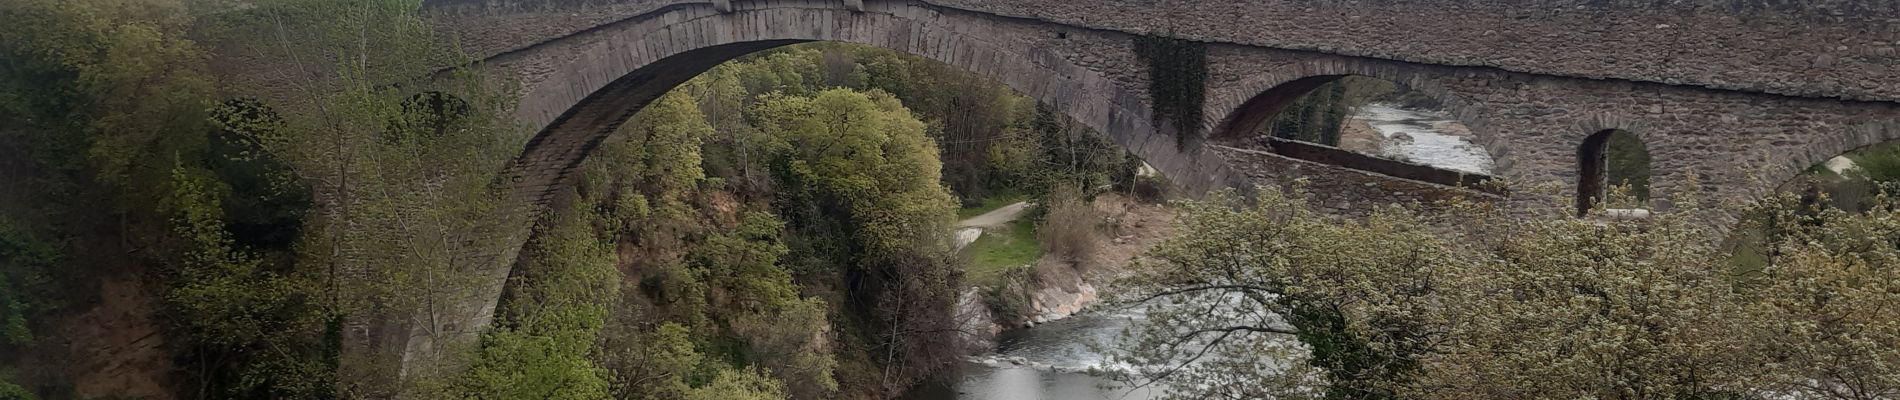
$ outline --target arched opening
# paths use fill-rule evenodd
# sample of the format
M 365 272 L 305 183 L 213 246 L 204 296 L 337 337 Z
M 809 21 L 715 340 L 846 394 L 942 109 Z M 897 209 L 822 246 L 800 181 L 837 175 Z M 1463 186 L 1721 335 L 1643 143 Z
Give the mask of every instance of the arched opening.
M 808 358 L 864 359 L 861 349 L 888 345 L 906 367 L 926 372 L 964 359 L 955 332 L 982 332 L 962 326 L 964 298 L 987 298 L 989 290 L 969 292 L 967 286 L 1025 291 L 1039 263 L 1079 279 L 1083 267 L 1041 262 L 1043 225 L 1026 216 L 981 224 L 982 235 L 942 258 L 890 249 L 914 236 L 949 235 L 952 231 L 908 218 L 912 212 L 937 207 L 940 197 L 919 190 L 877 199 L 916 176 L 927 176 L 931 190 L 947 188 L 964 202 L 956 215 L 962 222 L 993 213 L 972 208 L 1031 209 L 1062 190 L 1085 192 L 1107 188 L 1139 193 L 1144 184 L 1167 185 L 1140 172 L 1143 163 L 1113 138 L 1074 117 L 1075 105 L 1047 101 L 994 78 L 994 68 L 952 64 L 873 46 L 816 41 L 711 47 L 667 58 L 622 77 L 568 109 L 531 143 L 522 163 L 536 163 L 573 150 L 573 181 L 556 183 L 555 213 L 605 217 L 591 228 L 620 235 L 607 242 L 630 255 L 617 266 L 643 280 L 622 292 L 662 314 L 694 315 L 694 300 L 716 310 L 758 308 L 757 317 L 739 313 L 705 314 L 730 326 L 694 331 L 729 342 L 739 356 L 801 354 Z M 803 398 L 831 398 L 822 364 L 785 364 L 788 356 L 742 360 L 761 363 Z M 559 265 L 528 260 L 550 252 L 546 234 L 536 233 L 514 273 L 525 283 Z M 1085 198 L 1068 210 L 1077 232 L 1097 234 L 1103 219 Z M 831 317 L 844 315 L 852 324 L 827 340 L 848 344 L 833 350 L 811 340 Z M 842 381 L 845 390 L 861 391 L 879 384 L 910 385 L 930 374 L 909 374 L 884 382 Z M 510 310 L 535 300 L 510 297 L 500 309 L 504 327 Z M 809 299 L 822 300 L 820 310 L 754 304 L 792 304 Z M 1087 245 L 1116 246 L 1125 243 L 1091 236 Z M 918 173 L 917 164 L 941 164 L 941 170 Z M 748 259 L 729 256 L 737 250 L 755 250 Z M 884 131 L 862 136 L 859 125 Z M 535 292 L 512 287 L 511 296 Z M 957 223 L 956 235 L 974 228 Z
M 1282 156 L 1396 177 L 1445 185 L 1475 187 L 1492 177 L 1494 161 L 1465 123 L 1454 117 L 1443 100 L 1416 89 L 1386 79 L 1357 75 L 1330 75 L 1309 77 L 1286 82 L 1249 100 L 1215 131 L 1214 140 L 1220 145 L 1271 152 Z
M 1586 138 L 1578 150 L 1579 179 L 1576 200 L 1578 215 L 1583 216 L 1600 205 L 1607 209 L 1621 210 L 1634 209 L 1647 209 L 1650 196 L 1651 159 L 1646 147 L 1640 138 L 1628 131 L 1619 129 L 1599 131 Z

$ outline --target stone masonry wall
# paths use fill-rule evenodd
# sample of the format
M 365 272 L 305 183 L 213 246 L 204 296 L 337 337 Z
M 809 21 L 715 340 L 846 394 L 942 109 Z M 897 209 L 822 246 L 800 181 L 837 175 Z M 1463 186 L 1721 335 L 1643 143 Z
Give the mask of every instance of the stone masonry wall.
M 1900 80 L 1893 79 L 1900 64 L 1900 2 L 1835 0 L 1783 2 L 1783 6 L 1757 6 L 1765 2 L 1733 0 L 1644 1 L 1624 0 L 1207 0 L 929 0 L 943 6 L 1108 30 L 1169 35 L 1205 41 L 1445 65 L 1488 67 L 1535 74 L 1644 81 L 1807 96 L 1891 101 L 1900 99 Z
M 1697 190 L 1710 199 L 1745 199 L 1760 195 L 1810 166 L 1850 150 L 1900 138 L 1900 103 L 1847 101 L 1742 92 L 1640 82 L 1567 78 L 1478 68 L 1442 66 L 1254 47 L 1220 46 L 1210 51 L 1209 126 L 1218 126 L 1248 100 L 1305 77 L 1347 74 L 1369 76 L 1405 84 L 1443 101 L 1454 116 L 1470 127 L 1478 142 L 1494 157 L 1499 175 L 1520 186 L 1556 186 L 1566 192 L 1574 191 L 1578 176 L 1578 150 L 1587 136 L 1608 129 L 1626 129 L 1644 140 L 1652 156 L 1659 194 L 1687 190 L 1691 175 L 1701 184 Z
M 1486 67 L 1537 74 L 1644 81 L 1785 94 L 1870 100 L 1900 100 L 1900 80 L 1890 79 L 1900 61 L 1900 4 L 1888 1 L 1810 0 L 1777 4 L 1739 0 L 1644 1 L 1626 0 L 1301 0 L 1075 0 L 927 0 L 933 5 L 1012 17 L 1028 18 L 1090 29 L 1171 35 L 1206 41 L 1435 64 Z M 514 50 L 669 6 L 708 3 L 689 0 L 430 0 L 424 7 L 441 16 L 439 25 L 460 38 L 473 55 L 484 57 Z M 815 7 L 837 0 L 809 0 Z
M 1335 166 L 1290 158 L 1262 151 L 1210 145 L 1217 154 L 1233 163 L 1238 171 L 1249 179 L 1252 184 L 1290 190 L 1297 186 L 1307 190 L 1309 205 L 1324 213 L 1343 216 L 1365 216 L 1378 206 L 1415 204 L 1428 206 L 1443 201 L 1458 199 L 1486 202 L 1501 200 L 1498 196 L 1476 191 L 1397 178 Z

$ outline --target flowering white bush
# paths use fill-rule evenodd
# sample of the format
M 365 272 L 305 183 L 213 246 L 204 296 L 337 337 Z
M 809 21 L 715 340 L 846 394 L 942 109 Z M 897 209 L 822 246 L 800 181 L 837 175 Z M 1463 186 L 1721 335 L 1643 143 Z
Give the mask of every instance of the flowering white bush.
M 1264 188 L 1248 206 L 1224 195 L 1207 202 L 1186 204 L 1179 236 L 1154 248 L 1151 261 L 1125 280 L 1122 300 L 1146 309 L 1148 321 L 1130 330 L 1116 357 L 1136 367 L 1121 376 L 1137 383 L 1164 382 L 1172 398 L 1668 399 L 1683 398 L 1793 398 L 1890 399 L 1900 395 L 1900 205 L 1890 201 L 1866 214 L 1801 208 L 1793 197 L 1777 198 L 1754 210 L 1683 209 L 1642 220 L 1539 218 L 1499 212 L 1477 204 L 1453 204 L 1436 209 L 1457 216 L 1458 226 L 1433 225 L 1403 207 L 1384 208 L 1363 219 L 1339 219 L 1309 211 L 1299 194 Z M 1739 268 L 1720 237 L 1730 229 L 1711 223 L 1738 214 L 1757 215 L 1771 224 L 1745 224 L 1740 230 L 1770 232 L 1764 266 Z

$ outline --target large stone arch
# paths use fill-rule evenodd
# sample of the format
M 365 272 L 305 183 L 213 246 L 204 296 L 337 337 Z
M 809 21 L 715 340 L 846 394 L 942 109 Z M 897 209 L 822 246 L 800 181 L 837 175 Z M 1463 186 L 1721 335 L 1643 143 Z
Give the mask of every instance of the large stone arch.
M 516 115 L 524 124 L 539 131 L 504 176 L 509 191 L 518 198 L 539 207 L 592 148 L 641 107 L 673 87 L 722 62 L 757 51 L 800 42 L 829 41 L 863 44 L 909 53 L 952 65 L 999 81 L 1062 112 L 1146 160 L 1192 193 L 1231 185 L 1235 177 L 1216 155 L 1176 146 L 1174 138 L 1154 128 L 1145 97 L 1120 86 L 1096 72 L 1069 63 L 1046 49 L 1012 49 L 1002 44 L 1010 40 L 985 31 L 988 22 L 916 2 L 871 2 L 856 12 L 833 2 L 771 0 L 732 3 L 730 12 L 722 12 L 709 3 L 676 6 L 607 27 L 578 60 L 554 66 L 522 99 Z

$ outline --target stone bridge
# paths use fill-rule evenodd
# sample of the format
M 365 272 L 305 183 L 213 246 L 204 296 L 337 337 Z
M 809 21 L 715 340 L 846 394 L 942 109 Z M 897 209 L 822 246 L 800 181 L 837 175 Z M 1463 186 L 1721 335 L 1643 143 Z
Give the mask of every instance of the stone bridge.
M 567 181 L 591 149 L 650 100 L 715 65 L 752 52 L 807 41 L 853 42 L 915 54 L 996 79 L 1106 135 L 1191 191 L 1243 185 L 1306 169 L 1199 145 L 1177 146 L 1173 124 L 1156 124 L 1148 90 L 1148 63 L 1135 53 L 1139 35 L 1168 36 L 1206 43 L 1207 61 L 1203 130 L 1214 136 L 1250 130 L 1306 90 L 1345 75 L 1362 75 L 1400 82 L 1442 100 L 1496 160 L 1497 174 L 1513 183 L 1579 191 L 1585 140 L 1605 130 L 1623 129 L 1643 139 L 1652 156 L 1657 198 L 1689 189 L 1692 175 L 1704 199 L 1744 199 L 1762 195 L 1818 161 L 1900 136 L 1900 7 L 1885 1 L 1623 0 L 634 0 L 607 2 L 483 0 L 433 0 L 424 5 L 439 28 L 453 33 L 493 72 L 520 82 L 519 121 L 537 132 L 502 180 L 523 210 L 540 210 Z M 484 248 L 470 250 L 465 263 L 493 274 L 495 285 L 473 295 L 438 326 L 411 326 L 383 336 L 378 347 L 409 360 L 476 334 L 490 319 L 502 283 L 531 227 L 528 218 L 508 218 Z

